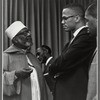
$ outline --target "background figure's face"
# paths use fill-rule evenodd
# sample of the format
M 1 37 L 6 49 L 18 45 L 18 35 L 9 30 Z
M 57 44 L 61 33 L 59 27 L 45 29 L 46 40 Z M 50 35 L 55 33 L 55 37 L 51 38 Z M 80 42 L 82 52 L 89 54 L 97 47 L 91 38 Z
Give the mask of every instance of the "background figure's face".
M 73 31 L 75 28 L 75 16 L 76 16 L 72 10 L 67 8 L 63 10 L 62 15 L 62 20 L 63 28 L 66 30 L 64 31 L 70 32 L 68 31 Z
M 86 23 L 88 27 L 88 31 L 92 33 L 95 33 L 96 35 L 97 31 L 97 19 L 92 17 L 91 14 L 90 16 L 86 10 L 85 16 L 87 23 Z
M 14 42 L 15 46 L 16 46 L 22 49 L 27 49 L 31 47 L 33 43 L 32 44 L 32 40 L 31 36 L 30 31 L 23 31 L 23 32 L 15 36 L 15 41 L 16 41 L 18 42 Z
M 44 51 L 43 52 L 42 48 L 37 48 L 36 55 L 36 56 L 39 60 L 41 64 L 44 63 L 46 63 L 46 59 L 47 60 L 45 55 L 46 55 Z

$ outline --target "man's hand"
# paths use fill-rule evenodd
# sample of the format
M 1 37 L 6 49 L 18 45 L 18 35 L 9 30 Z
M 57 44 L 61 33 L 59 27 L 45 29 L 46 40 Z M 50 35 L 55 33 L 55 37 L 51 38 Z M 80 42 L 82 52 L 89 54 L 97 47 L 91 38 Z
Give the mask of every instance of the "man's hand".
M 30 68 L 23 68 L 22 70 L 16 71 L 15 70 L 15 75 L 20 79 L 24 79 L 29 77 L 33 70 Z

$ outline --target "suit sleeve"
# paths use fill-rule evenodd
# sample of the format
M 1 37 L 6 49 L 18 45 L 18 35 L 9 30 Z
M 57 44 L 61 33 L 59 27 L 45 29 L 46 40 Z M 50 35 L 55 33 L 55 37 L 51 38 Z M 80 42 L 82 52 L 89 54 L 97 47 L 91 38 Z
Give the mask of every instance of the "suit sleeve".
M 50 74 L 56 74 L 61 72 L 65 72 L 75 67 L 77 67 L 76 65 L 82 64 L 80 65 L 82 65 L 84 59 L 85 61 L 86 57 L 91 53 L 89 52 L 93 52 L 95 48 L 94 39 L 93 41 L 91 37 L 90 39 L 88 35 L 82 35 L 84 36 L 80 36 L 68 49 L 64 50 L 64 52 L 62 52 L 62 53 L 54 62 L 50 67 Z

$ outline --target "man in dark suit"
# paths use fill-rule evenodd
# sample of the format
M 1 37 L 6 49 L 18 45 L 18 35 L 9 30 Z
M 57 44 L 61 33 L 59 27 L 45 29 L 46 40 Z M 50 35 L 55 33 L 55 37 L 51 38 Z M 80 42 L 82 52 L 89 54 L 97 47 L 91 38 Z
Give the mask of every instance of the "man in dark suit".
M 49 74 L 49 68 L 52 63 L 54 60 L 54 59 L 51 52 L 51 48 L 46 45 L 43 45 L 38 48 L 37 49 L 36 55 L 39 60 L 41 63 L 42 64 L 44 64 L 44 68 L 43 73 L 47 83 L 49 87 L 51 92 L 53 93 L 55 81 L 54 82 L 53 76 L 52 78 Z
M 63 28 L 64 28 L 66 32 L 72 31 L 74 37 L 70 42 L 66 44 L 60 56 L 57 58 L 55 60 L 51 65 L 49 74 L 55 77 L 56 78 L 56 82 L 54 90 L 54 100 L 86 100 L 87 91 L 88 81 L 88 74 L 89 64 L 94 51 L 95 51 L 96 45 L 96 37 L 87 32 L 87 27 L 84 25 L 86 25 L 84 17 L 84 11 L 81 5 L 75 4 L 69 4 L 63 9 L 62 14 L 62 20 Z

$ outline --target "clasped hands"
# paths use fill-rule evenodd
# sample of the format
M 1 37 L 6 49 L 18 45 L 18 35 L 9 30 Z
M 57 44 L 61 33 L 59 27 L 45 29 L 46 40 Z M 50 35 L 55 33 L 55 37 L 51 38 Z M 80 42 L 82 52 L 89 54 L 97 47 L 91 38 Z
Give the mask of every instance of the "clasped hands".
M 18 71 L 15 71 L 15 75 L 16 75 L 18 79 L 24 79 L 28 78 L 33 71 L 33 69 L 29 68 L 24 68 Z

